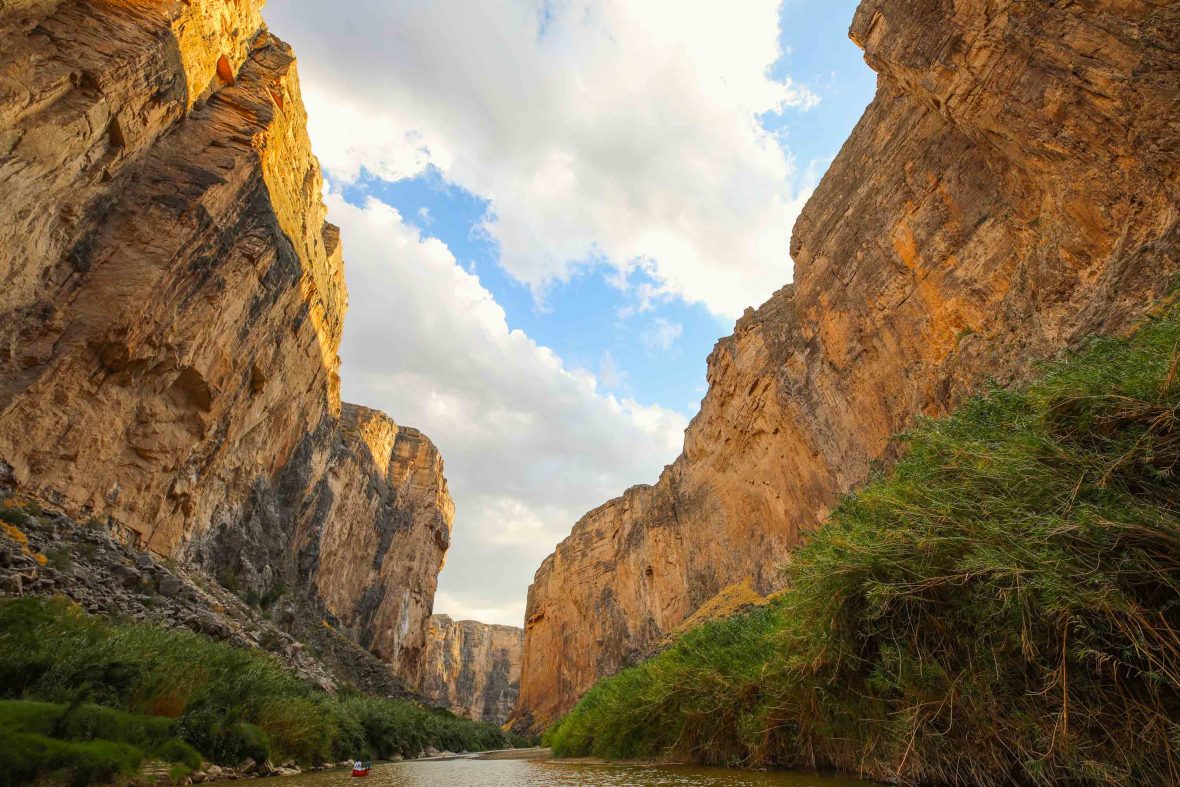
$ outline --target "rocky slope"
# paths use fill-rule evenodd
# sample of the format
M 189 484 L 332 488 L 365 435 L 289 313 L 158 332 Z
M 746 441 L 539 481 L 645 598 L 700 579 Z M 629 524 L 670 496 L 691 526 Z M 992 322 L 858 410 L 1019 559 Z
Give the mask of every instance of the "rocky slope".
M 206 573 L 176 561 L 155 559 L 150 553 L 130 548 L 97 519 L 83 523 L 0 489 L 0 597 L 65 596 L 87 612 L 188 630 L 244 648 L 266 650 L 310 683 L 331 691 L 344 680 L 373 695 L 419 697 L 389 670 L 390 666 L 318 618 L 307 619 L 295 598 L 268 598 L 262 603 L 248 604 Z
M 346 303 L 340 238 L 325 218 L 319 167 L 311 153 L 293 52 L 263 27 L 260 0 L 129 2 L 28 0 L 0 5 L 0 213 L 0 344 L 0 479 L 78 519 L 102 519 L 133 547 L 196 562 L 247 597 L 295 597 L 305 618 L 323 616 L 413 680 L 453 514 L 438 453 L 426 438 L 373 412 L 340 404 L 338 350 Z
M 524 631 L 517 627 L 487 624 L 469 620 L 455 621 L 446 615 L 434 615 L 431 619 L 426 651 L 418 687 L 421 693 L 458 714 L 474 720 L 500 724 L 507 720 L 518 695 Z
M 1054 5 L 1011 0 L 863 0 L 850 32 L 879 76 L 877 94 L 797 221 L 792 244 L 796 280 L 738 321 L 733 335 L 720 341 L 708 359 L 709 391 L 685 436 L 684 451 L 653 486 L 638 486 L 584 516 L 538 571 L 529 594 L 517 724 L 541 728 L 569 708 L 596 680 L 628 663 L 725 587 L 747 579 L 760 594 L 776 587 L 779 566 L 802 532 L 819 524 L 837 495 L 867 480 L 873 463 L 891 457 L 889 437 L 923 414 L 942 414 L 989 376 L 1008 382 L 1087 334 L 1126 331 L 1175 283 L 1180 235 L 1180 6 L 1163 0 Z

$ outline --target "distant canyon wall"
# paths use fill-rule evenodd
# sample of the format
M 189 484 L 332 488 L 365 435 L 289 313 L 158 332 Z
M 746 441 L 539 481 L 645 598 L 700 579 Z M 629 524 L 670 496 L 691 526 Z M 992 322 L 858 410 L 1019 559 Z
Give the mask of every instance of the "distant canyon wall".
M 320 169 L 311 151 L 293 52 L 263 26 L 260 0 L 27 0 L 0 4 L 0 245 L 0 477 L 78 517 L 111 521 L 138 546 L 198 563 L 245 595 L 297 594 L 334 626 L 383 658 L 411 685 L 417 681 L 438 572 L 449 542 L 453 509 L 438 452 L 426 437 L 373 411 L 340 403 L 338 352 L 347 300 L 339 232 L 325 220 Z
M 524 631 L 517 627 L 481 623 L 469 620 L 455 621 L 446 615 L 434 615 L 431 619 L 426 651 L 418 687 L 421 693 L 458 714 L 474 720 L 503 724 L 508 718 L 518 696 Z
M 1163 0 L 1055 4 L 1017 0 L 864 0 L 849 31 L 878 75 L 878 93 L 797 220 L 790 251 L 795 263 L 794 282 L 742 317 L 708 357 L 708 393 L 686 433 L 683 452 L 653 486 L 637 486 L 585 515 L 539 569 L 529 592 L 520 696 L 514 715 L 518 727 L 541 729 L 568 710 L 594 682 L 636 659 L 717 592 L 748 579 L 759 593 L 772 590 L 799 534 L 820 524 L 838 495 L 866 481 L 874 462 L 892 457 L 890 437 L 921 415 L 943 415 L 990 377 L 1008 383 L 1086 335 L 1124 332 L 1177 285 L 1180 202 L 1180 5 Z

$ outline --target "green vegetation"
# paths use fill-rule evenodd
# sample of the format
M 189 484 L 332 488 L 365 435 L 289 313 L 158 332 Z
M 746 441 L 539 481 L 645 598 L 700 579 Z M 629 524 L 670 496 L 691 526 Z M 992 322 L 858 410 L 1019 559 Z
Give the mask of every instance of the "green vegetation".
M 147 757 L 184 766 L 177 772 L 185 775 L 200 764 L 200 754 L 178 739 L 175 720 L 134 714 L 76 702 L 69 705 L 8 700 L 0 702 L 0 748 L 5 754 L 0 760 L 0 785 L 26 784 L 40 776 L 61 777 L 77 785 L 103 782 L 134 775 Z
M 672 756 L 752 766 L 830 767 L 909 784 L 996 785 L 1006 784 L 1147 785 L 1180 784 L 1180 423 L 1180 322 L 1172 315 L 1143 327 L 1131 340 L 1096 339 L 1083 350 L 1046 367 L 1034 383 L 1011 390 L 992 389 L 968 402 L 951 418 L 923 421 L 904 437 L 909 449 L 892 471 L 845 498 L 785 567 L 790 587 L 763 610 L 699 627 L 647 662 L 601 682 L 545 738 L 559 754 L 623 757 Z
M 27 767 L 49 763 L 49 770 L 71 769 L 82 775 L 82 763 L 98 762 L 114 776 L 137 764 L 146 756 L 190 765 L 192 748 L 212 762 L 233 765 L 250 756 L 258 762 L 294 760 L 305 764 L 359 757 L 415 756 L 428 746 L 453 750 L 481 750 L 506 746 L 504 734 L 494 725 L 471 722 L 445 711 L 424 708 L 408 701 L 368 697 L 346 692 L 335 697 L 312 687 L 268 655 L 215 642 L 198 635 L 134 623 L 115 623 L 86 615 L 64 600 L 19 599 L 0 602 L 0 696 L 45 702 L 7 702 L 0 707 L 0 748 L 24 753 L 0 767 L 0 784 L 27 782 Z M 66 722 L 52 721 L 64 705 L 70 710 Z
M 524 735 L 510 731 L 506 733 L 509 745 L 513 748 L 526 748 L 535 747 L 541 745 L 541 735 Z

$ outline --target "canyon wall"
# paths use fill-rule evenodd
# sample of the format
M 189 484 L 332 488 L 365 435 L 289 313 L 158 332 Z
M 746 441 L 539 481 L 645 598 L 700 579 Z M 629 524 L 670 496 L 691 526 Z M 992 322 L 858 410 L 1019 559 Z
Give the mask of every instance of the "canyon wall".
M 867 480 L 873 465 L 897 450 L 890 438 L 920 415 L 942 415 L 990 377 L 1009 383 L 1087 334 L 1124 332 L 1176 287 L 1180 233 L 1180 6 L 1166 0 L 1130 0 L 1061 4 L 1008 0 L 864 0 L 849 32 L 878 76 L 878 93 L 797 220 L 790 251 L 795 263 L 794 281 L 744 316 L 708 357 L 708 392 L 686 433 L 683 452 L 653 486 L 637 486 L 585 515 L 539 569 L 529 592 L 517 727 L 542 729 L 564 712 L 598 679 L 635 660 L 684 619 L 729 585 L 748 580 L 760 594 L 773 590 L 798 534 L 820 524 L 838 495 Z
M 293 608 L 282 606 L 289 627 L 311 640 L 298 618 L 310 620 L 313 626 L 328 625 L 393 666 L 395 674 L 411 687 L 416 686 L 426 648 L 437 578 L 449 546 L 454 507 L 447 488 L 442 458 L 433 443 L 416 429 L 401 427 L 379 411 L 345 403 L 339 421 L 327 420 L 321 430 L 306 437 L 274 478 L 258 478 L 243 500 L 239 516 L 213 527 L 186 545 L 184 556 L 248 597 L 263 599 L 292 594 L 305 603 Z
M 414 683 L 453 513 L 438 452 L 421 433 L 339 400 L 338 351 L 347 299 L 339 234 L 325 219 L 320 170 L 310 148 L 293 53 L 261 21 L 261 0 L 26 0 L 0 4 L 0 250 L 0 479 L 79 518 L 106 520 L 134 546 L 197 563 L 245 596 L 272 602 L 283 595 L 301 602 L 286 617 L 337 627 Z
M 431 619 L 426 651 L 418 687 L 421 693 L 458 714 L 474 720 L 503 724 L 508 718 L 518 695 L 524 630 L 511 626 L 487 624 L 469 620 L 455 621 L 446 615 L 434 615 Z

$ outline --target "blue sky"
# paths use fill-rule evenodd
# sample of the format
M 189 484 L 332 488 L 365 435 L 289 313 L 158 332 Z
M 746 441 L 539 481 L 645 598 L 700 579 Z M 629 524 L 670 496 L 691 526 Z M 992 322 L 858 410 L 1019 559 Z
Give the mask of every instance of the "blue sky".
M 507 313 L 509 327 L 521 330 L 558 353 L 567 365 L 598 374 L 603 389 L 694 415 L 705 389 L 705 359 L 716 340 L 732 330 L 732 320 L 709 313 L 704 306 L 673 299 L 657 302 L 650 310 L 639 314 L 636 298 L 610 283 L 608 271 L 590 269 L 548 290 L 539 301 L 532 291 L 498 266 L 498 247 L 480 228 L 488 203 L 458 187 L 448 184 L 433 169 L 419 176 L 394 182 L 371 178 L 340 187 L 346 200 L 358 204 L 371 195 L 396 208 L 422 234 L 443 240 L 463 266 L 476 275 Z M 651 279 L 639 272 L 631 278 L 633 282 Z
M 425 431 L 442 449 L 457 510 L 452 543 L 435 610 L 519 626 L 531 573 L 582 513 L 638 482 L 651 482 L 679 451 L 683 430 L 705 391 L 705 358 L 745 306 L 756 306 L 792 276 L 787 244 L 793 218 L 871 98 L 876 80 L 845 33 L 856 3 L 851 0 L 751 0 L 738 4 L 597 0 L 357 1 L 346 17 L 315 0 L 290 0 L 267 8 L 270 28 L 295 45 L 312 140 L 329 185 L 329 219 L 342 226 L 350 301 L 342 350 L 344 395 Z
M 447 181 L 433 166 L 422 174 L 394 182 L 367 175 L 359 181 L 340 185 L 346 199 L 357 204 L 372 195 L 394 207 L 424 234 L 443 240 L 463 265 L 475 273 L 508 314 L 508 324 L 556 351 L 570 365 L 599 373 L 605 388 L 647 403 L 657 403 L 693 416 L 705 391 L 705 359 L 717 340 L 731 332 L 733 320 L 677 298 L 658 300 L 649 311 L 638 313 L 636 297 L 610 284 L 610 272 L 594 268 L 550 288 L 539 302 L 531 290 L 500 267 L 498 246 L 481 228 L 489 202 Z M 820 104 L 806 111 L 790 108 L 780 113 L 767 113 L 758 118 L 765 128 L 778 133 L 799 167 L 795 183 L 802 188 L 820 176 L 871 99 L 876 78 L 861 61 L 860 50 L 847 39 L 847 29 L 856 1 L 787 0 L 781 8 L 781 57 L 771 71 L 775 76 L 790 75 L 820 96 Z M 633 281 L 651 280 L 639 273 Z

